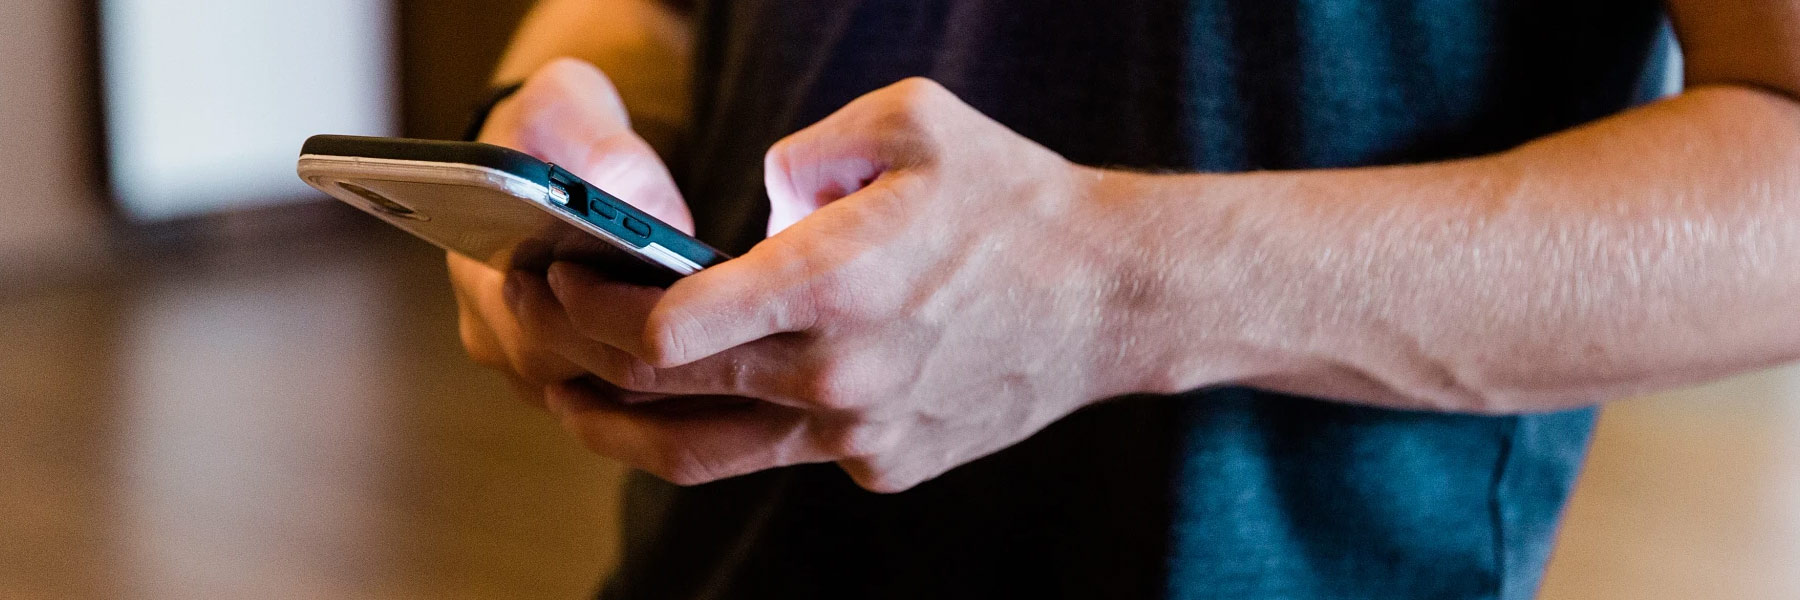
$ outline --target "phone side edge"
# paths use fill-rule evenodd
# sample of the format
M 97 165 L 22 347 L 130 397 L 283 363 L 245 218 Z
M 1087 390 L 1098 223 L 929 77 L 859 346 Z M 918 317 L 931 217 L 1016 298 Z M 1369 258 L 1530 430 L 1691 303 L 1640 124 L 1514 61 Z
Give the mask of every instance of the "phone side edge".
M 500 171 L 542 185 L 547 185 L 550 169 L 549 164 L 522 152 L 509 148 L 486 143 L 322 134 L 310 137 L 302 146 L 301 155 L 361 158 L 464 164 Z

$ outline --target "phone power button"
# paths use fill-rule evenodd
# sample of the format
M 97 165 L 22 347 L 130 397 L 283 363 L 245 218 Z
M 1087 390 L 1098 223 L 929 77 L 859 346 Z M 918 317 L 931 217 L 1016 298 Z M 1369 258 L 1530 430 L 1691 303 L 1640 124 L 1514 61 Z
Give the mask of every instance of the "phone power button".
M 625 228 L 635 234 L 641 237 L 648 237 L 651 231 L 650 227 L 645 223 L 625 215 L 622 220 Z

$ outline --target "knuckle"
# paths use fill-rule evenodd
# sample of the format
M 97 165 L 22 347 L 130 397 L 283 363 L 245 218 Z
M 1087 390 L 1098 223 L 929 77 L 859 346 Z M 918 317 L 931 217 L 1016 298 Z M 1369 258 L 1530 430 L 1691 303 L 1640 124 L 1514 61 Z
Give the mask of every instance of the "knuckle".
M 794 314 L 807 316 L 808 323 L 795 325 L 804 325 L 808 328 L 822 324 L 842 324 L 850 321 L 858 314 L 854 306 L 843 300 L 843 295 L 837 289 L 841 286 L 828 276 L 814 278 L 806 283 L 805 289 L 796 294 Z
M 562 56 L 549 61 L 532 74 L 527 85 L 534 83 L 547 83 L 550 87 L 566 91 L 571 90 L 577 86 L 599 83 L 611 87 L 611 82 L 598 67 L 587 61 L 569 56 Z
M 754 395 L 756 391 L 762 389 L 761 379 L 751 365 L 740 357 L 731 357 L 726 365 L 724 371 L 715 378 L 718 388 L 747 396 Z
M 828 361 L 805 379 L 802 393 L 805 400 L 828 410 L 852 410 L 860 407 L 863 403 L 861 380 L 841 361 Z
M 878 329 L 887 321 L 897 316 L 890 306 L 891 302 L 874 294 L 858 294 L 854 287 L 832 282 L 824 282 L 819 288 L 811 290 L 794 312 L 803 312 L 808 321 L 808 329 L 823 334 L 833 334 L 820 341 L 820 345 L 835 344 L 843 334 L 863 332 Z M 843 356 L 839 362 L 846 364 L 868 359 L 856 356 Z M 840 370 L 851 370 L 847 365 Z M 850 351 L 848 347 L 839 351 Z
M 627 356 L 618 361 L 619 367 L 613 375 L 615 385 L 624 390 L 638 392 L 651 392 L 655 390 L 659 379 L 657 369 L 641 360 Z
M 539 68 L 537 75 L 544 77 L 553 77 L 579 70 L 587 66 L 587 62 L 568 56 L 563 56 L 552 59 Z
M 879 477 L 862 485 L 864 488 L 871 492 L 879 494 L 895 494 L 906 491 L 912 487 L 912 485 L 889 477 Z
M 510 110 L 503 112 L 500 107 L 496 107 L 494 120 L 498 121 L 502 120 L 502 115 L 508 116 L 517 130 L 526 137 L 557 131 L 566 100 L 564 95 L 541 89 L 533 89 L 528 92 L 523 90 L 513 98 L 506 101 Z
M 798 183 L 805 180 L 803 175 L 797 171 L 796 165 L 805 163 L 798 154 L 804 151 L 805 145 L 796 139 L 797 133 L 783 138 L 775 143 L 765 153 L 763 159 L 766 183 L 774 183 L 796 193 L 800 191 Z
M 764 159 L 765 168 L 779 172 L 786 172 L 791 162 L 791 155 L 799 144 L 795 139 L 795 135 L 789 135 L 777 141 L 765 152 Z
M 922 106 L 904 96 L 883 107 L 874 121 L 874 130 L 884 137 L 891 139 L 910 143 L 923 136 L 929 125 L 929 117 Z
M 906 135 L 923 130 L 928 124 L 930 108 L 934 101 L 936 93 L 933 88 L 942 89 L 933 81 L 920 77 L 913 77 L 902 80 L 869 95 L 857 103 L 858 107 L 872 114 L 872 123 L 875 129 L 889 136 Z
M 906 491 L 922 482 L 899 476 L 894 470 L 885 468 L 866 460 L 843 461 L 840 465 L 859 486 L 870 492 L 881 494 L 893 494 Z
M 933 108 L 952 94 L 945 87 L 933 80 L 921 77 L 911 77 L 897 84 L 895 90 L 902 106 L 907 107 L 916 114 L 923 114 L 923 111 Z
M 852 458 L 863 458 L 884 455 L 894 446 L 891 442 L 893 436 L 883 428 L 870 424 L 852 424 L 829 429 L 826 433 L 822 444 L 824 450 L 833 456 Z
M 902 98 L 911 103 L 927 103 L 938 99 L 950 93 L 942 84 L 930 78 L 919 76 L 913 76 L 904 79 L 894 84 L 893 91 Z
M 901 166 L 921 166 L 913 163 L 927 163 L 944 142 L 941 123 L 946 104 L 955 97 L 935 81 L 922 78 L 910 78 L 894 84 L 879 94 L 874 113 L 870 119 L 870 128 L 898 158 Z
M 566 124 L 552 118 L 564 116 L 569 110 L 580 110 L 583 99 L 594 95 L 594 89 L 603 93 L 612 91 L 612 82 L 594 66 L 578 59 L 562 58 L 547 64 L 532 75 L 513 97 L 507 100 L 507 104 L 516 104 L 525 122 L 550 126 Z
M 795 268 L 804 272 L 799 277 L 800 283 L 787 301 L 794 303 L 786 313 L 797 322 L 781 324 L 793 329 L 808 329 L 823 322 L 841 324 L 860 321 L 866 316 L 863 304 L 856 301 L 859 290 L 851 281 L 853 276 L 842 269 L 820 264 L 816 261 L 796 259 Z M 804 248 L 794 254 L 799 257 L 820 256 L 824 254 Z
M 553 74 L 553 64 L 542 69 L 532 77 L 511 97 L 505 101 L 517 107 L 521 115 L 531 115 L 547 112 L 547 109 L 561 105 L 567 101 L 568 94 L 564 91 L 561 76 Z
M 583 98 L 591 97 L 596 89 L 604 92 L 614 90 L 611 81 L 593 65 L 579 59 L 564 57 L 550 61 L 534 72 L 516 94 L 496 106 L 490 121 L 490 129 L 502 130 L 511 129 L 514 133 L 500 137 L 516 137 L 531 138 L 551 135 L 566 128 L 569 115 L 585 110 Z M 490 131 L 484 130 L 483 137 L 489 137 Z
M 692 486 L 706 483 L 720 479 L 715 470 L 693 453 L 682 448 L 665 448 L 660 450 L 657 460 L 657 469 L 651 472 L 672 483 L 681 486 Z

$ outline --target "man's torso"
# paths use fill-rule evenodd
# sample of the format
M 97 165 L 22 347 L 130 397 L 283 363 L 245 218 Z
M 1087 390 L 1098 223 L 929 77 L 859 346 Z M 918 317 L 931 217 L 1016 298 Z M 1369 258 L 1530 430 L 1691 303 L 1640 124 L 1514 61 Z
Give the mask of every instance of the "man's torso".
M 1177 397 L 1124 399 L 1078 413 L 1021 444 L 897 496 L 864 493 L 832 465 L 789 468 L 683 490 L 638 476 L 628 498 L 626 558 L 607 597 L 842 597 L 1522 598 L 1531 596 L 1593 422 L 1590 410 L 1513 418 L 1392 412 L 1226 388 Z M 1658 5 L 1647 1 L 1518 2 L 1455 0 L 1345 1 L 1173 0 L 725 0 L 700 3 L 696 137 L 676 169 L 703 238 L 736 252 L 759 240 L 766 208 L 759 165 L 767 146 L 867 92 L 914 74 L 931 77 L 1000 122 L 1082 164 L 1158 170 L 1209 171 L 1343 167 L 1426 161 L 1485 154 L 1613 113 L 1651 96 L 1667 49 Z

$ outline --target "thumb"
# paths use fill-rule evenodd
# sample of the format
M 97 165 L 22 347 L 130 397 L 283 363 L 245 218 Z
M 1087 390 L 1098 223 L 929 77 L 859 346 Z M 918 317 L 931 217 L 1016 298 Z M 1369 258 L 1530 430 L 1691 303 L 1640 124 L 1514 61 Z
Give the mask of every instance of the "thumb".
M 694 233 L 694 222 L 689 209 L 660 156 L 642 139 L 633 132 L 627 131 L 587 141 L 587 160 L 561 163 L 564 168 L 605 191 L 660 220 L 690 235 Z
M 834 120 L 828 119 L 779 141 L 766 153 L 764 169 L 765 185 L 770 202 L 770 211 L 767 235 L 772 236 L 799 221 L 825 205 L 850 195 L 868 186 L 887 170 L 887 164 L 881 157 L 879 145 L 875 141 L 838 129 Z
M 483 131 L 482 140 L 513 147 L 563 168 L 641 210 L 685 232 L 693 233 L 693 219 L 665 164 L 653 149 L 632 130 L 623 103 L 612 83 L 598 68 L 576 59 L 558 59 L 539 69 L 507 104 L 493 115 L 497 122 Z
M 914 77 L 861 96 L 820 121 L 776 143 L 765 156 L 765 185 L 771 203 L 768 230 L 770 237 L 827 204 L 867 188 L 886 173 L 928 165 L 931 142 L 930 126 L 918 115 L 919 106 L 956 99 L 945 89 L 931 81 Z

